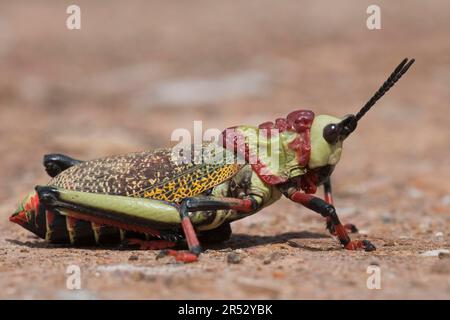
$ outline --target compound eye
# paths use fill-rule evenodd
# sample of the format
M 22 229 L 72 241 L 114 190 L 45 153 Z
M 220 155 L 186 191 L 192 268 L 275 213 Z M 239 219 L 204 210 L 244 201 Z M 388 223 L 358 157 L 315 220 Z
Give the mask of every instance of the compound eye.
M 323 132 L 323 136 L 326 141 L 330 144 L 334 144 L 338 142 L 339 138 L 339 126 L 336 124 L 329 124 L 324 128 Z

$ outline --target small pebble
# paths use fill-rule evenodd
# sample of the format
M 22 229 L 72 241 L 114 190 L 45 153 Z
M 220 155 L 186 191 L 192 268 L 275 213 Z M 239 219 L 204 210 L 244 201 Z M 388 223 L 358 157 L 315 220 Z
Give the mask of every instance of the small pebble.
M 431 222 L 427 220 L 427 221 L 424 222 L 419 224 L 419 228 L 420 228 L 422 232 L 430 232 L 431 230 Z
M 360 230 L 357 232 L 361 235 L 367 236 L 369 234 L 368 230 L 366 230 L 362 229 L 364 230 Z
M 389 224 L 393 222 L 394 220 L 391 216 L 390 214 L 385 214 L 383 215 L 382 215 L 381 219 L 384 224 Z
M 140 258 L 136 255 L 130 255 L 128 259 L 130 261 L 135 261 L 139 259 Z
M 241 263 L 242 259 L 240 255 L 238 253 L 232 252 L 228 254 L 227 258 L 227 262 L 231 264 L 237 264 Z
M 443 232 L 436 232 L 434 236 L 438 239 L 436 240 L 443 240 L 444 235 Z
M 444 252 L 439 252 L 438 257 L 441 259 L 450 259 L 450 253 L 446 252 L 448 253 Z
M 293 240 L 289 240 L 287 243 L 288 245 L 292 247 L 297 248 L 301 247 L 297 241 Z
M 423 192 L 417 189 L 413 188 L 409 188 L 407 191 L 408 196 L 411 198 L 415 199 L 419 198 L 423 196 Z
M 273 261 L 279 260 L 281 258 L 286 255 L 286 253 L 277 251 L 272 253 L 262 262 L 265 264 L 269 264 Z
M 432 265 L 431 270 L 433 273 L 442 274 L 449 274 L 450 272 L 450 264 L 447 262 L 442 260 L 440 260 L 435 263 L 435 264 Z
M 445 196 L 441 198 L 441 203 L 445 206 L 450 206 L 450 196 L 448 195 Z
M 375 266 L 379 266 L 380 265 L 378 261 L 374 260 L 369 263 L 369 264 Z
M 440 255 L 441 253 L 448 254 L 450 253 L 449 250 L 443 249 L 439 249 L 435 250 L 432 250 L 421 253 L 420 256 L 427 257 L 436 257 Z
M 386 247 L 392 246 L 396 246 L 397 245 L 396 242 L 392 241 L 386 241 L 384 244 L 384 246 L 388 246 Z

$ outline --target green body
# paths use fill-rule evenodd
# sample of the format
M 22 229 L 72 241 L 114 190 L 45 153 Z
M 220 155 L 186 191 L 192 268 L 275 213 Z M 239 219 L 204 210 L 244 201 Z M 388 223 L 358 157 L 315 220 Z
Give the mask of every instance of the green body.
M 199 233 L 219 228 L 223 224 L 238 220 L 253 214 L 268 206 L 279 199 L 282 194 L 276 185 L 268 183 L 261 176 L 261 172 L 256 172 L 251 164 L 242 164 L 235 153 L 221 147 L 205 144 L 202 148 L 203 157 L 201 162 L 189 161 L 183 156 L 174 156 L 173 149 L 168 148 L 128 154 L 81 162 L 65 170 L 53 178 L 48 184 L 57 190 L 61 201 L 77 206 L 77 208 L 105 212 L 112 216 L 120 217 L 121 224 L 119 228 L 127 230 L 139 230 L 133 227 L 141 223 L 152 229 L 172 234 L 181 235 L 179 205 L 185 198 L 207 196 L 219 198 L 254 199 L 258 205 L 253 211 L 247 212 L 225 209 L 189 212 L 190 219 Z M 306 174 L 309 169 L 329 165 L 335 165 L 340 156 L 342 144 L 330 145 L 323 139 L 321 131 L 325 125 L 340 120 L 329 116 L 316 116 L 311 127 L 311 158 L 309 167 L 302 167 L 298 164 L 295 152 L 290 149 L 290 144 L 296 137 L 296 132 L 288 131 L 270 136 L 261 136 L 258 128 L 251 126 L 239 126 L 234 129 L 245 138 L 245 142 L 264 165 L 264 172 L 287 180 Z M 76 243 L 73 239 L 80 238 L 87 228 L 92 228 L 96 240 L 100 237 L 98 222 L 88 216 L 77 215 L 77 211 L 62 206 L 54 213 L 63 217 L 64 221 L 57 217 L 58 228 L 53 226 L 55 218 L 49 220 L 48 212 L 44 218 L 29 210 L 28 215 L 38 220 L 47 220 L 47 229 L 43 231 L 46 239 L 52 240 L 52 235 L 59 234 L 56 241 L 66 238 L 64 224 L 68 227 L 71 243 Z M 91 221 L 93 225 L 77 223 L 69 230 L 69 218 Z M 20 212 L 29 201 L 32 193 L 20 207 Z
M 140 198 L 124 196 L 83 192 L 58 188 L 60 199 L 75 204 L 104 211 L 113 212 L 132 218 L 138 218 L 147 220 L 157 225 L 178 226 L 181 221 L 177 205 L 165 201 L 146 198 Z M 281 195 L 277 188 L 267 185 L 251 170 L 251 166 L 245 165 L 234 177 L 218 185 L 213 188 L 210 195 L 219 197 L 232 196 L 244 198 L 251 194 L 258 202 L 260 206 L 257 211 L 249 213 L 244 213 L 233 210 L 200 211 L 190 213 L 191 222 L 201 231 L 215 229 L 225 222 L 231 222 L 245 217 L 258 211 L 268 205 L 279 199 Z M 231 184 L 234 188 L 229 188 Z
M 333 228 L 341 243 L 349 250 L 364 248 L 368 251 L 376 249 L 369 241 L 351 241 L 339 220 L 332 204 L 330 176 L 342 153 L 342 143 L 356 128 L 359 121 L 390 88 L 401 78 L 415 61 L 404 59 L 367 103 L 354 115 L 349 115 L 342 119 L 326 115 L 315 116 L 311 110 L 296 110 L 281 118 L 263 123 L 258 126 L 238 126 L 226 129 L 221 146 L 202 145 L 199 150 L 178 153 L 168 148 L 103 158 L 84 162 L 59 154 L 45 155 L 44 160 L 45 169 L 53 178 L 47 186 L 37 186 L 35 191 L 27 197 L 10 219 L 41 237 L 53 242 L 76 244 L 89 238 L 98 244 L 105 243 L 103 238 L 115 238 L 119 232 L 121 241 L 125 232 L 129 231 L 173 241 L 177 241 L 183 238 L 182 230 L 188 243 L 191 255 L 179 255 L 180 260 L 193 262 L 201 251 L 196 231 L 205 237 L 212 236 L 221 241 L 231 234 L 229 223 L 253 214 L 276 201 L 284 194 L 291 200 L 300 203 L 327 218 L 329 230 Z M 315 193 L 319 184 L 324 184 L 325 200 L 303 194 Z
M 223 163 L 206 159 L 201 164 L 186 163 L 174 164 L 173 154 L 169 154 L 169 149 L 159 149 L 148 153 L 139 153 L 84 162 L 68 169 L 53 179 L 49 184 L 58 188 L 61 199 L 81 206 L 119 213 L 130 218 L 144 219 L 158 226 L 167 226 L 167 230 L 178 226 L 181 222 L 177 204 L 184 198 L 178 194 L 186 193 L 177 189 L 183 180 L 191 184 L 186 187 L 199 191 L 187 195 L 192 197 L 206 195 L 217 197 L 228 197 L 244 199 L 251 196 L 258 202 L 258 209 L 246 213 L 233 210 L 201 211 L 190 212 L 191 221 L 199 231 L 215 229 L 224 223 L 241 219 L 257 212 L 281 198 L 281 193 L 276 186 L 267 184 L 252 170 L 252 166 L 248 164 L 236 166 L 223 173 L 223 169 L 230 166 L 227 161 L 234 158 L 228 151 L 218 146 L 214 155 L 224 153 Z M 303 174 L 308 170 L 297 165 L 295 153 L 288 146 L 295 137 L 295 133 L 289 131 L 267 138 L 259 135 L 257 127 L 247 126 L 236 127 L 243 135 L 247 144 L 256 151 L 271 173 L 283 176 L 289 179 Z M 311 128 L 311 167 L 316 167 L 336 164 L 341 154 L 342 144 L 330 146 L 322 137 L 321 131 L 325 125 L 340 120 L 334 117 L 322 115 L 315 118 Z M 163 161 L 171 164 L 163 170 L 153 170 Z M 144 175 L 145 182 L 135 178 L 140 175 Z M 166 195 L 170 185 L 172 198 Z M 137 186 L 137 188 L 130 188 L 126 184 Z M 136 171 L 136 167 L 142 167 L 142 171 Z M 203 145 L 204 149 L 210 145 Z

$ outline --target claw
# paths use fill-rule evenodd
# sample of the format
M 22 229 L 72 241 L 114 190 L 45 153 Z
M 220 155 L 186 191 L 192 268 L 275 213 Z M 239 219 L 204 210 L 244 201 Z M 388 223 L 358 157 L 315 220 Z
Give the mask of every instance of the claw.
M 375 251 L 376 249 L 376 247 L 368 240 L 364 240 L 362 241 L 364 246 L 365 251 L 369 252 L 371 251 Z
M 376 250 L 376 248 L 370 241 L 366 240 L 351 240 L 346 246 L 345 244 L 345 249 L 350 250 L 356 250 L 363 249 L 368 252 Z

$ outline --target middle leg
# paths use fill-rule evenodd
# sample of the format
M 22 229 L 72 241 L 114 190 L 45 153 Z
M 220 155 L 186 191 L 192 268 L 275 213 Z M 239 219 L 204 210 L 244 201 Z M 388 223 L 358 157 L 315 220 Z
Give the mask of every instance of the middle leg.
M 258 208 L 258 203 L 251 195 L 249 198 L 245 199 L 213 197 L 193 197 L 184 199 L 180 207 L 181 223 L 189 249 L 189 251 L 187 252 L 171 250 L 163 250 L 159 256 L 160 257 L 167 255 L 175 256 L 175 258 L 179 261 L 189 262 L 196 261 L 198 256 L 202 250 L 195 230 L 189 216 L 189 212 L 208 210 L 221 210 L 225 209 L 234 210 L 242 212 L 251 212 Z

